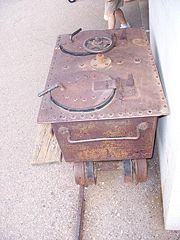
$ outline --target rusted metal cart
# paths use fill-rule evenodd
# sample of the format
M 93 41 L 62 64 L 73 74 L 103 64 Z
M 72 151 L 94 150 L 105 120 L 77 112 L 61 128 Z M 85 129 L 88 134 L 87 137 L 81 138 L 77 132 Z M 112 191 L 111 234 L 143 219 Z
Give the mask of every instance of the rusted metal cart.
M 45 89 L 39 96 L 43 96 L 38 118 L 38 123 L 51 123 L 58 142 L 63 154 L 65 161 L 74 163 L 74 170 L 76 183 L 82 185 L 88 185 L 96 182 L 95 165 L 104 163 L 110 170 L 110 165 L 115 164 L 119 161 L 123 160 L 125 181 L 132 181 L 134 176 L 137 183 L 147 180 L 147 159 L 152 157 L 157 122 L 158 116 L 168 115 L 168 108 L 156 67 L 154 62 L 145 31 L 141 28 L 128 28 L 130 29 L 87 31 L 81 31 L 81 29 L 72 34 L 60 35 L 57 40 L 51 65 Z

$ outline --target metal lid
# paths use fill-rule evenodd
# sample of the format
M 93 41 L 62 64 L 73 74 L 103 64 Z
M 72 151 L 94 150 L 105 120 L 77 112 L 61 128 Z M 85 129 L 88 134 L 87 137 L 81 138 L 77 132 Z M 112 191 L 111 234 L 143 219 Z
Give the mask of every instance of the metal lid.
M 93 30 L 80 32 L 71 40 L 68 34 L 59 36 L 56 45 L 45 89 L 40 95 L 44 94 L 41 104 L 38 119 L 38 123 L 45 123 L 68 122 L 96 120 L 115 119 L 145 117 L 167 115 L 169 111 L 167 102 L 159 77 L 145 31 L 140 28 L 128 28 L 130 29 L 110 30 Z M 97 59 L 95 55 L 75 56 L 62 51 L 59 46 L 61 45 L 70 52 L 85 52 L 83 45 L 87 40 L 98 37 L 105 38 L 110 38 L 114 35 L 115 43 L 112 49 L 104 54 L 104 59 Z
M 108 75 L 98 72 L 75 72 L 77 73 L 72 73 L 67 76 L 67 75 L 62 76 L 62 75 L 58 77 L 58 82 L 59 88 L 57 88 L 51 92 L 51 101 L 59 107 L 72 112 L 89 112 L 94 111 L 103 107 L 109 103 L 113 99 L 115 92 L 116 87 L 115 84 L 115 80 L 111 79 Z

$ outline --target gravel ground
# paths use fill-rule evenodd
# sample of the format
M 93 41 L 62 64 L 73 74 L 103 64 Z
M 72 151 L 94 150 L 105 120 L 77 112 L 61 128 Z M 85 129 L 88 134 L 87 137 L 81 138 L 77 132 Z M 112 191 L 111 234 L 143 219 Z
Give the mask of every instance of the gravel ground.
M 1 191 L 0 206 L 0 240 L 69 240 L 74 239 L 74 235 L 78 193 L 78 186 L 74 185 L 72 166 L 66 163 L 57 164 L 34 167 L 30 165 L 36 133 L 36 122 L 40 101 L 37 97 L 37 93 L 43 89 L 46 80 L 56 38 L 58 34 L 72 32 L 80 27 L 84 29 L 103 29 L 107 26 L 103 19 L 103 10 L 104 0 L 95 1 L 91 0 L 80 0 L 73 4 L 60 0 L 34 0 L 30 1 L 22 0 L 0 0 L 0 21 L 1 25 L 0 32 L 1 39 L 0 44 L 1 53 L 0 58 L 1 69 L 0 74 L 1 87 L 0 92 L 1 100 L 0 123 L 0 187 Z M 150 165 L 150 178 L 147 183 L 140 185 L 123 185 L 122 172 L 105 172 L 99 173 L 97 185 L 86 189 L 87 206 L 85 217 L 85 228 L 84 239 L 155 239 L 180 239 L 179 232 L 168 232 L 163 230 L 162 211 L 160 192 L 159 171 L 155 160 Z M 124 10 L 130 23 L 137 26 L 141 24 L 141 20 L 137 1 L 127 4 Z
M 150 240 L 154 239 L 159 240 L 176 240 L 180 239 L 180 231 L 165 231 L 163 227 L 163 217 L 160 181 L 159 176 L 160 177 L 157 152 L 152 160 L 149 161 L 149 178 L 147 182 L 139 184 L 125 184 L 123 180 L 123 175 L 122 170 L 110 172 L 99 172 L 97 185 L 89 187 L 86 191 L 86 205 L 84 229 L 84 239 L 91 240 L 89 239 L 96 240 L 121 240 L 119 239 L 128 240 L 130 239 L 135 240 Z

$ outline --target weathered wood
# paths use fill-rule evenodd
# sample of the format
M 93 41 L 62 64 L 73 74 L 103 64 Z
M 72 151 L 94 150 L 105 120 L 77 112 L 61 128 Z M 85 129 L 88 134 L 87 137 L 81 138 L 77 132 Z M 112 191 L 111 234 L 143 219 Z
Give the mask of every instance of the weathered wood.
M 33 164 L 40 164 L 49 163 L 60 162 L 61 160 L 61 151 L 59 147 L 55 137 L 53 133 L 52 134 L 51 124 L 42 124 L 37 126 L 37 136 L 35 142 L 35 146 L 33 154 L 32 163 Z

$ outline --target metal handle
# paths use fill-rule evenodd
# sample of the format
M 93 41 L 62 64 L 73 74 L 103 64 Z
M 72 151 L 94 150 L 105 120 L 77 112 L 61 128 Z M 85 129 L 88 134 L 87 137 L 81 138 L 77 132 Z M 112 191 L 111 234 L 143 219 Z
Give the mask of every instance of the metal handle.
M 80 28 L 74 32 L 70 35 L 70 40 L 73 41 L 73 37 L 79 33 L 81 30 L 82 32 L 82 28 Z M 71 0 L 71 2 L 74 2 L 74 0 Z
M 147 122 L 143 122 L 139 124 L 138 124 L 136 128 L 136 136 L 127 136 L 117 137 L 101 138 L 92 138 L 88 139 L 72 140 L 71 138 L 69 129 L 64 127 L 60 127 L 59 131 L 63 134 L 68 134 L 67 139 L 68 142 L 72 144 L 81 143 L 85 143 L 101 141 L 105 141 L 120 140 L 136 140 L 140 138 L 140 130 L 146 130 L 148 128 L 148 124 Z
M 61 84 L 56 84 L 53 86 L 49 87 L 49 88 L 44 90 L 38 94 L 38 97 L 44 96 L 46 94 L 56 89 L 56 88 L 60 88 L 61 91 L 64 91 L 65 89 L 65 87 L 60 83 Z
M 38 97 L 39 97 L 43 96 L 49 92 L 50 92 L 55 89 L 59 87 L 59 85 L 57 84 L 53 86 L 52 86 L 47 89 L 43 90 L 42 92 L 38 93 Z

